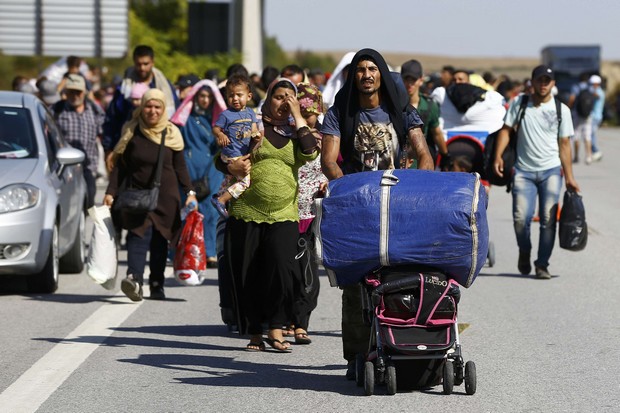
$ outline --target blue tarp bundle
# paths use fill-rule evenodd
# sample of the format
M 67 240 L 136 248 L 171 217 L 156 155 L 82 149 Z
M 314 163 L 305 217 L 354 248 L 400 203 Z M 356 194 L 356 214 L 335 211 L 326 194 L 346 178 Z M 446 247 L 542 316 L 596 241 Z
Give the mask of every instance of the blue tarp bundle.
M 487 196 L 478 174 L 437 172 L 416 170 L 392 170 L 350 174 L 329 183 L 327 197 L 316 200 L 317 214 L 314 224 L 317 257 L 326 269 L 332 286 L 342 286 L 359 282 L 368 273 L 381 267 L 405 264 L 419 264 L 433 267 L 445 273 L 464 287 L 470 286 L 486 261 L 489 235 L 486 212 Z

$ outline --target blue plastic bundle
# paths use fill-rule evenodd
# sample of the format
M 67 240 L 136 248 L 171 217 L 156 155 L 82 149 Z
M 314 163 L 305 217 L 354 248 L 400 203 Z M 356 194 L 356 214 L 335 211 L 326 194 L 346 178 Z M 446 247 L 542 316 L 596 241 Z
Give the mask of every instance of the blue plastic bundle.
M 432 267 L 444 273 L 464 287 L 470 287 L 487 259 L 489 233 L 486 213 L 487 195 L 477 174 L 422 171 L 418 170 L 390 170 L 350 174 L 329 183 L 327 197 L 316 200 L 317 214 L 313 228 L 316 238 L 316 251 L 319 262 L 326 268 L 332 286 L 344 286 L 359 282 L 369 273 L 382 267 L 409 264 L 417 264 Z

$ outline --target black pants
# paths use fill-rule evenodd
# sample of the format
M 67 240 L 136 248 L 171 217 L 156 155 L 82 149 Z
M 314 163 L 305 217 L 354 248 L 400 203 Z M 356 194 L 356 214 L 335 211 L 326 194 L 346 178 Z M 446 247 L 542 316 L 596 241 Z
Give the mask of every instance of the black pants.
M 96 176 L 89 168 L 84 168 L 83 172 L 86 184 L 87 194 L 87 208 L 93 207 L 95 203 L 96 189 Z
M 319 285 L 318 266 L 313 250 L 312 239 L 312 235 L 309 229 L 307 233 L 299 234 L 298 245 L 298 257 L 299 269 L 294 280 L 294 290 L 292 322 L 296 328 L 301 328 L 307 331 L 311 313 L 317 306 L 320 284 Z
M 149 268 L 150 272 L 149 279 L 149 284 L 152 286 L 155 281 L 162 286 L 164 285 L 164 275 L 166 264 L 168 249 L 168 242 L 161 234 L 158 230 L 151 226 L 146 232 L 143 238 L 130 231 L 128 233 L 126 238 L 127 246 L 127 260 L 128 262 L 127 275 L 132 275 L 134 279 L 141 285 L 143 284 L 143 276 L 146 265 L 147 257 L 147 253 L 150 253 L 149 260 Z
M 232 276 L 241 323 L 239 333 L 262 334 L 262 325 L 265 321 L 271 329 L 280 328 L 286 323 L 292 308 L 292 297 L 293 281 L 298 264 L 294 257 L 297 253 L 298 223 L 289 221 L 270 224 L 262 223 L 246 222 L 230 217 L 226 223 L 225 254 Z
M 362 288 L 359 284 L 343 287 L 342 304 L 342 328 L 343 356 L 347 361 L 351 361 L 355 360 L 356 354 L 366 354 L 369 347 L 370 331 L 370 327 L 365 324 L 363 320 L 362 297 Z

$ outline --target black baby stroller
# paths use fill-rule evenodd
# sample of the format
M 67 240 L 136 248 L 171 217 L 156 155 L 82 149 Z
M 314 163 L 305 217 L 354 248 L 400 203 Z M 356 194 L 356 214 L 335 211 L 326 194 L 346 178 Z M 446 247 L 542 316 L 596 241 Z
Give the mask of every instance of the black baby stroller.
M 484 152 L 484 146 L 488 132 L 448 132 L 448 139 L 446 143 L 448 151 L 451 157 L 451 162 L 454 163 L 464 162 L 467 166 L 467 172 L 477 172 L 481 177 L 481 182 L 487 189 L 487 194 L 491 184 L 486 180 Z M 487 263 L 489 267 L 493 267 L 495 263 L 495 250 L 493 242 L 489 241 L 487 259 Z M 437 166 L 441 165 L 441 154 L 439 154 L 437 160 Z
M 373 395 L 375 384 L 385 384 L 389 395 L 396 394 L 397 388 L 408 389 L 423 389 L 442 384 L 444 394 L 452 394 L 454 384 L 458 386 L 464 382 L 466 394 L 473 395 L 476 390 L 476 369 L 473 361 L 463 362 L 456 319 L 460 290 L 458 284 L 442 273 L 417 266 L 383 267 L 365 278 L 363 293 L 364 320 L 371 326 L 371 336 L 367 355 L 357 357 L 357 384 L 364 387 L 365 395 Z

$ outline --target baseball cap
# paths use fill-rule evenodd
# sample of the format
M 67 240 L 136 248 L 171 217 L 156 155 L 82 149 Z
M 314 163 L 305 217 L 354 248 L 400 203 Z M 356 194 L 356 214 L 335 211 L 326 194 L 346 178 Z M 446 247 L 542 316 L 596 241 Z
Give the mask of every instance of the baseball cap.
M 592 75 L 589 79 L 589 83 L 592 84 L 601 84 L 602 80 L 600 76 L 596 75 Z
M 552 80 L 554 80 L 554 73 L 552 69 L 545 65 L 539 65 L 533 69 L 531 79 L 533 80 L 537 79 L 542 76 L 547 76 Z
M 61 99 L 60 95 L 57 90 L 57 83 L 51 80 L 44 80 L 39 82 L 38 86 L 41 99 L 48 105 L 53 105 Z
M 184 88 L 193 86 L 200 81 L 199 77 L 197 75 L 193 74 L 190 74 L 186 75 L 180 76 L 176 84 L 178 86 L 181 88 Z
M 82 76 L 75 74 L 69 74 L 66 79 L 65 88 L 65 89 L 82 91 L 82 92 L 86 91 L 86 86 L 84 78 Z
M 412 77 L 418 79 L 423 77 L 423 72 L 421 64 L 416 60 L 410 60 L 406 62 L 401 66 L 401 77 L 405 78 L 406 77 Z

